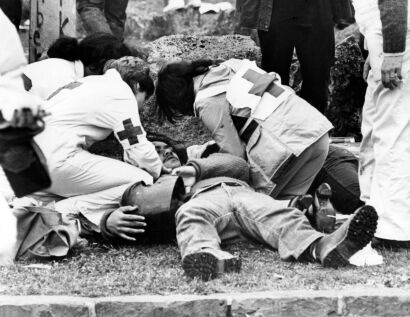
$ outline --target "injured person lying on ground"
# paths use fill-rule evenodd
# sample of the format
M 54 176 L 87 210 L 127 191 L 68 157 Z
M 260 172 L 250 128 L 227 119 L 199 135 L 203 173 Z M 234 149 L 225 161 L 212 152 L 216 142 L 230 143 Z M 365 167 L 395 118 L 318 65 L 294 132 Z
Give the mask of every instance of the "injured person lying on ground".
M 166 226 L 176 226 L 176 236 L 182 259 L 182 265 L 185 272 L 190 278 L 198 277 L 205 280 L 217 277 L 219 273 L 238 272 L 241 267 L 241 259 L 221 249 L 221 245 L 247 239 L 261 243 L 278 251 L 282 260 L 290 260 L 319 262 L 325 267 L 339 268 L 349 264 L 349 258 L 371 241 L 377 226 L 377 213 L 372 206 L 362 206 L 337 230 L 329 234 L 322 233 L 313 228 L 303 212 L 297 208 L 305 198 L 304 194 L 291 200 L 276 200 L 267 195 L 255 192 L 249 185 L 249 167 L 244 159 L 228 154 L 217 153 L 205 158 L 193 159 L 183 166 L 174 169 L 173 174 L 182 177 L 189 190 L 183 199 L 179 198 L 179 204 L 170 204 L 169 214 L 175 214 L 175 225 L 171 220 Z M 113 236 L 122 229 L 128 239 L 138 240 L 148 227 L 143 217 L 139 216 L 136 207 L 134 217 L 126 216 L 119 222 L 114 219 L 119 215 L 126 215 L 132 207 L 121 207 L 104 217 L 105 223 L 100 226 L 109 234 L 105 237 Z M 164 142 L 153 142 L 164 164 L 181 165 L 173 149 Z M 138 185 L 126 191 L 121 202 L 126 205 L 134 205 L 138 194 Z M 174 200 L 181 196 L 175 195 Z

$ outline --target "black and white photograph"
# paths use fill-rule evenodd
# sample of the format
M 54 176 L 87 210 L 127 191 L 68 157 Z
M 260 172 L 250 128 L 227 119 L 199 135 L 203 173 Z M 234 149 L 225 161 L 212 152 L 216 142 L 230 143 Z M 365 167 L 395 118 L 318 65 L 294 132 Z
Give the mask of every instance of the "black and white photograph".
M 410 316 L 410 4 L 404 0 L 0 0 L 0 317 L 287 317 L 354 316 L 361 317 Z

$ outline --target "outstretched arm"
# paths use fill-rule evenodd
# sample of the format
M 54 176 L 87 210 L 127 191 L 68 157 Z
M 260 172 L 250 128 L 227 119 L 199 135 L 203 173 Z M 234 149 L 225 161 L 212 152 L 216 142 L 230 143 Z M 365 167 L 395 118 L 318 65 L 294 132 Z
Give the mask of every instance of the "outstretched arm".
M 216 177 L 229 177 L 244 181 L 245 182 L 249 182 L 249 167 L 246 161 L 239 157 L 223 153 L 215 153 L 206 158 L 194 159 L 189 161 L 186 166 L 180 168 L 174 169 L 173 174 L 181 176 L 188 176 L 195 177 L 195 181 Z M 188 171 L 189 175 L 186 174 Z

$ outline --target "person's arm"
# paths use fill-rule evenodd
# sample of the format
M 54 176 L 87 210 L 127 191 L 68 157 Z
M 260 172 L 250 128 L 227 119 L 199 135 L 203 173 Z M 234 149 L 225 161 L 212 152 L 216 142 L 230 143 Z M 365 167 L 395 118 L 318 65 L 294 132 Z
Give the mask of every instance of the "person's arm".
M 122 146 L 124 151 L 124 161 L 135 166 L 145 170 L 155 179 L 159 177 L 162 171 L 163 165 L 155 149 L 155 147 L 146 137 L 146 133 L 141 124 L 135 100 L 121 99 L 116 99 L 109 102 L 107 106 L 103 107 L 102 111 L 97 113 L 98 118 L 96 123 L 100 126 L 113 130 L 115 136 Z
M 220 148 L 220 153 L 228 153 L 242 158 L 246 158 L 246 151 L 232 120 L 229 107 L 229 104 L 225 97 L 225 94 L 215 96 L 203 100 L 198 108 L 198 115 L 207 128 L 212 132 L 212 136 L 213 138 Z
M 402 77 L 401 72 L 403 60 L 403 56 L 406 49 L 407 21 L 408 17 L 408 0 L 378 0 L 381 21 L 382 25 L 383 45 L 384 57 L 381 70 L 382 74 L 382 83 L 387 88 L 393 89 L 397 87 Z
M 195 177 L 196 181 L 216 177 L 229 177 L 244 181 L 245 182 L 249 182 L 249 167 L 247 163 L 244 159 L 229 154 L 217 153 L 204 158 L 190 160 L 187 165 L 180 168 L 174 169 L 173 174 L 180 176 L 187 176 Z

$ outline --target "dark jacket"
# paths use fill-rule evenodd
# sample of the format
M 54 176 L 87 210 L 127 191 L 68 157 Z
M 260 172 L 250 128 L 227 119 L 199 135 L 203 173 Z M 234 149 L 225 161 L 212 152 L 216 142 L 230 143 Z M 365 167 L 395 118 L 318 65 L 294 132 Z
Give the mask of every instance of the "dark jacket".
M 296 15 L 303 15 L 305 20 L 314 19 L 319 16 L 325 22 L 333 23 L 341 19 L 348 20 L 352 19 L 354 14 L 351 2 L 351 0 L 237 0 L 237 9 L 239 16 L 241 26 L 243 27 L 265 31 L 268 31 L 271 24 L 271 19 L 299 17 Z M 296 6 L 297 11 L 294 10 Z M 291 14 L 296 16 L 289 16 Z

